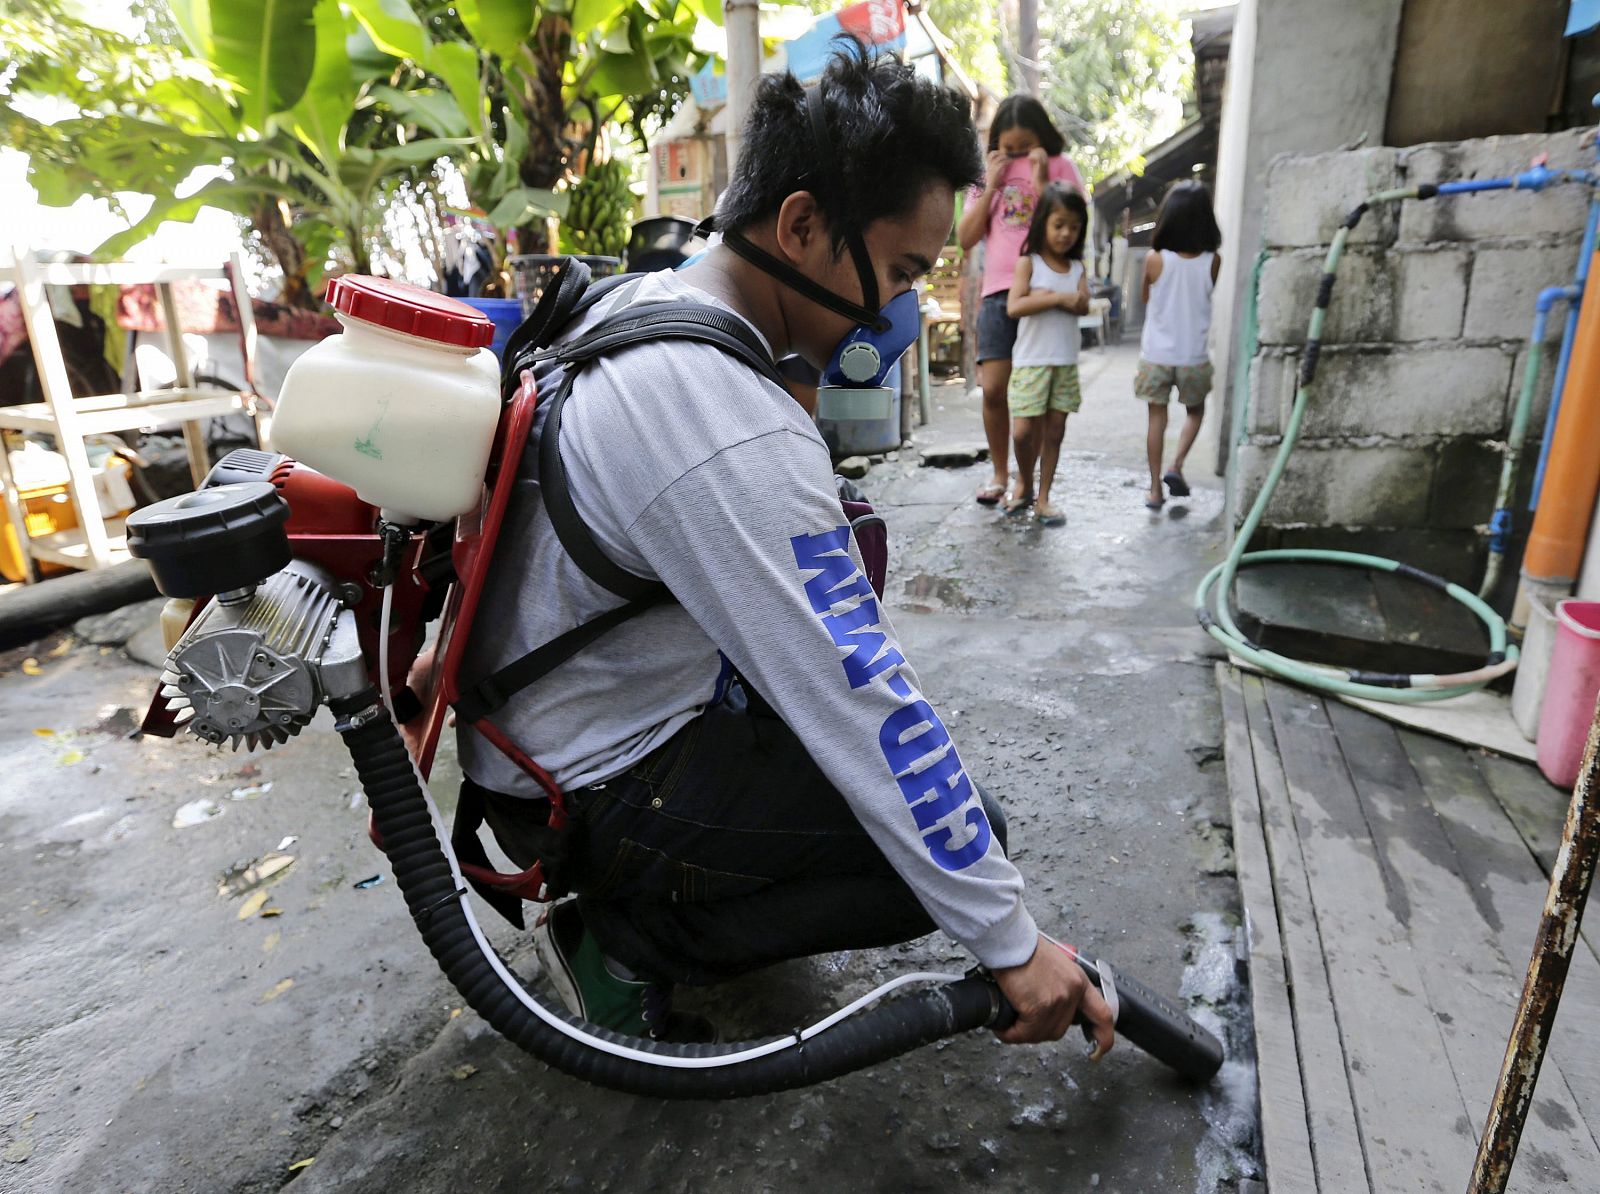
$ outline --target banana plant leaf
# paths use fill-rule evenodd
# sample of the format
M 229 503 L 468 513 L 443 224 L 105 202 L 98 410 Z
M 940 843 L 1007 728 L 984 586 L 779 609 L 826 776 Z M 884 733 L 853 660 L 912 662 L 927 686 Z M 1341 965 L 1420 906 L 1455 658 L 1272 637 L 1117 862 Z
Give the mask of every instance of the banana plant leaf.
M 349 33 L 346 17 L 338 0 L 317 0 L 314 17 L 315 29 L 314 65 L 311 77 L 302 96 L 291 112 L 295 136 L 308 145 L 326 169 L 335 170 L 343 144 L 345 128 L 354 109 L 359 86 L 345 46 Z
M 304 93 L 313 72 L 313 57 L 304 52 L 304 45 L 313 38 L 313 19 L 318 0 L 172 0 L 173 13 L 195 53 L 238 86 L 238 99 L 246 126 L 265 133 L 273 116 L 294 107 Z
M 472 38 L 478 45 L 503 58 L 513 57 L 527 41 L 532 31 L 535 5 L 528 0 L 457 0 L 455 7 Z
M 458 42 L 439 42 L 429 46 L 420 63 L 427 71 L 443 81 L 456 101 L 471 130 L 481 137 L 486 135 L 484 114 L 485 104 L 481 83 L 481 65 L 478 53 L 472 46 Z
M 470 132 L 467 121 L 454 97 L 447 91 L 425 88 L 402 90 L 385 85 L 375 85 L 367 92 L 372 99 L 385 105 L 400 119 L 437 136 L 452 138 L 466 137 Z
M 344 0 L 379 50 L 398 58 L 421 62 L 431 41 L 415 12 L 405 0 Z
M 252 177 L 242 180 L 217 178 L 182 200 L 170 195 L 159 197 L 149 211 L 129 228 L 106 239 L 93 251 L 95 255 L 116 258 L 154 233 L 161 223 L 168 221 L 191 222 L 205 205 L 247 215 L 262 201 L 264 195 L 276 195 L 289 200 L 299 199 L 299 195 L 292 187 L 269 178 Z
M 546 189 L 522 187 L 507 193 L 487 215 L 488 222 L 496 227 L 505 228 L 518 226 L 531 218 L 550 215 L 565 216 L 570 194 L 554 192 Z

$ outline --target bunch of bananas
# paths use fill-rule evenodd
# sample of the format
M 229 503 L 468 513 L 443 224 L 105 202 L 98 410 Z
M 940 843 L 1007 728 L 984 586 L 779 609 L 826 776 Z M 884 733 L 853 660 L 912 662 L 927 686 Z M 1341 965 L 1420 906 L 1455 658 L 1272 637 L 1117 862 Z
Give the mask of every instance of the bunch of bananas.
M 633 211 L 634 197 L 630 189 L 630 171 L 627 163 L 616 157 L 593 163 L 571 191 L 568 211 L 562 225 L 563 248 L 569 252 L 591 255 L 620 256 L 626 248 Z

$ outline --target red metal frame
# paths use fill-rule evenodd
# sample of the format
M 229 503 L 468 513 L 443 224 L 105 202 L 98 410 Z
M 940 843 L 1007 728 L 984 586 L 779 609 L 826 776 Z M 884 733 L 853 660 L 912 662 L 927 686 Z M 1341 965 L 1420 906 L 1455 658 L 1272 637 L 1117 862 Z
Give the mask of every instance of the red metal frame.
M 291 507 L 286 529 L 294 558 L 322 567 L 337 580 L 357 582 L 363 596 L 353 608 L 362 652 L 376 684 L 382 598 L 382 591 L 366 582 L 368 573 L 382 561 L 383 545 L 375 530 L 379 511 L 358 498 L 353 489 L 287 457 L 275 469 L 271 480 Z M 391 618 L 390 689 L 400 687 L 423 641 L 422 607 L 429 591 L 416 570 L 424 540 L 417 535 L 408 547 L 397 576 Z M 158 690 L 142 724 L 144 733 L 171 738 L 179 730 L 172 712 Z M 205 608 L 206 601 L 197 602 L 190 622 Z
M 530 371 L 524 372 L 520 389 L 502 417 L 492 449 L 490 484 L 477 508 L 458 518 L 452 554 L 456 579 L 440 623 L 440 632 L 434 647 L 412 667 L 408 682 L 423 704 L 423 713 L 403 727 L 407 742 L 424 775 L 429 774 L 449 709 L 461 694 L 460 671 L 500 531 L 516 479 L 516 462 L 520 460 L 533 424 L 538 399 Z
M 421 711 L 399 727 L 423 778 L 429 776 L 452 705 L 461 695 L 461 669 L 473 625 L 537 407 L 537 393 L 531 371 L 524 372 L 517 394 L 502 415 L 491 452 L 487 487 L 477 507 L 457 519 L 452 554 L 455 576 L 440 619 L 438 639 L 426 650 L 422 610 L 430 591 L 418 568 L 426 541 L 414 536 L 396 576 L 391 614 L 389 679 L 391 692 L 407 684 L 421 703 Z M 292 460 L 284 459 L 271 478 L 292 510 L 286 529 L 294 557 L 322 567 L 338 581 L 358 583 L 362 596 L 354 608 L 363 657 L 376 684 L 383 591 L 367 581 L 370 572 L 382 561 L 383 543 L 376 531 L 378 509 L 360 500 L 351 488 Z M 551 776 L 488 719 L 479 719 L 475 728 L 544 790 L 550 801 L 549 826 L 558 829 L 567 822 L 564 794 Z M 467 864 L 462 871 L 479 882 L 535 901 L 548 898 L 541 865 L 509 876 Z M 147 733 L 171 738 L 179 728 L 158 690 L 142 726 Z M 380 850 L 384 847 L 369 819 L 369 835 Z

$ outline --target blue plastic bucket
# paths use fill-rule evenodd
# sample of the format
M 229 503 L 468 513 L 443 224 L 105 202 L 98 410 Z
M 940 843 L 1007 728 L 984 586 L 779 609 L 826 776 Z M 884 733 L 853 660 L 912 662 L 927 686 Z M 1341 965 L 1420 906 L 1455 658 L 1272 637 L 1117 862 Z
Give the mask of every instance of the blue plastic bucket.
M 522 302 L 517 299 L 463 298 L 461 301 L 485 314 L 495 324 L 495 335 L 491 348 L 497 358 L 503 358 L 503 350 L 511 335 L 523 320 Z

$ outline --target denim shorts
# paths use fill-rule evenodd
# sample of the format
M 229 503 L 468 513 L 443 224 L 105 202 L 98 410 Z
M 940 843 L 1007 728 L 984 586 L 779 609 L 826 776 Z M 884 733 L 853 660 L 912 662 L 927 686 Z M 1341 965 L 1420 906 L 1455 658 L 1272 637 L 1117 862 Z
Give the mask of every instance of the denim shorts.
M 1010 360 L 1019 322 L 1006 314 L 1008 291 L 1002 291 L 983 297 L 978 318 L 978 347 L 977 360 L 981 362 L 992 359 Z

